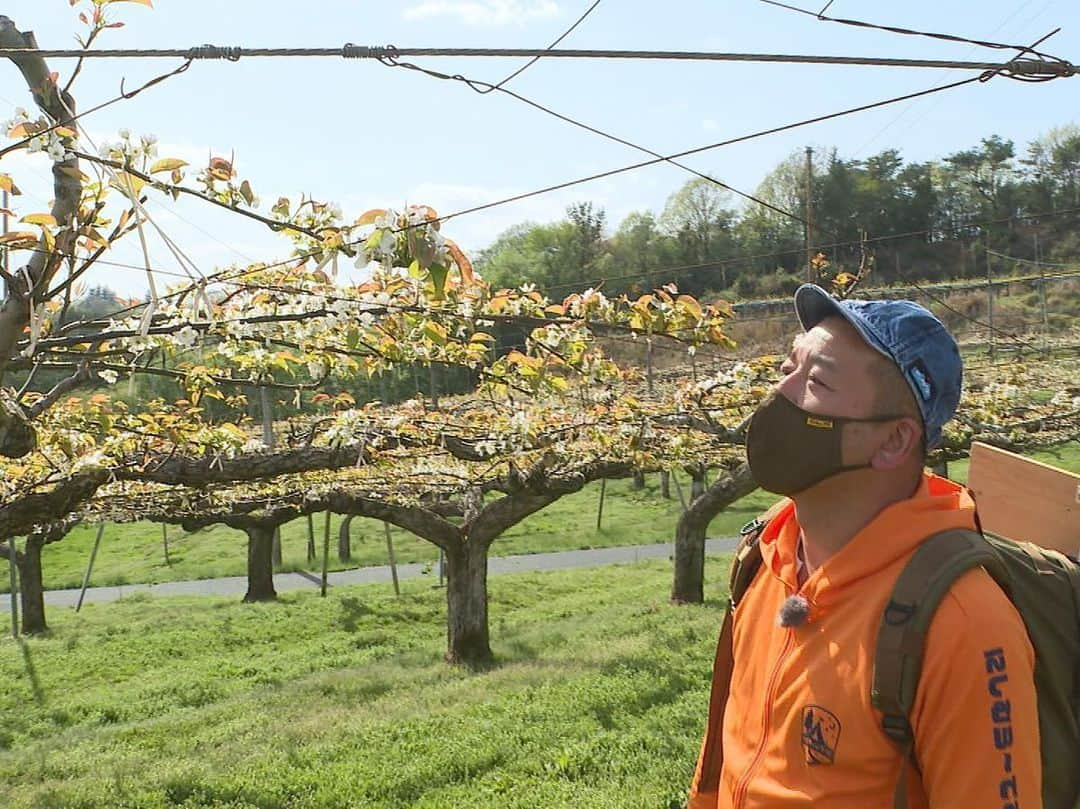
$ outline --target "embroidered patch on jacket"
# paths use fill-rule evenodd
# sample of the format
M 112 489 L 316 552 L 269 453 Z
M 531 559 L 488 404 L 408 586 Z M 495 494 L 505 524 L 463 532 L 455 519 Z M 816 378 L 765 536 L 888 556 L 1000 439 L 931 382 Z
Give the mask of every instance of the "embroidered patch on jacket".
M 830 711 L 820 706 L 812 705 L 804 707 L 802 725 L 802 743 L 808 765 L 816 765 L 833 764 L 841 728 L 838 718 Z

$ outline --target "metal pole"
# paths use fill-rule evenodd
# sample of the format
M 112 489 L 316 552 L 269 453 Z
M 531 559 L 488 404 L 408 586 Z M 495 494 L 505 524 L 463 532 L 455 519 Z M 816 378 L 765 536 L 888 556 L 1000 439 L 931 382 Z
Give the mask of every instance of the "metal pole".
M 8 547 L 10 586 L 12 629 L 12 637 L 18 638 L 18 610 L 17 587 L 15 540 L 12 537 L 7 540 Z
M 597 518 L 596 527 L 598 531 L 601 530 L 601 523 L 606 490 L 606 478 L 601 480 L 601 485 L 599 499 Z
M 275 444 L 274 429 L 274 411 L 269 388 L 261 385 L 259 389 L 262 415 L 262 433 L 265 446 L 270 450 L 274 449 Z M 280 526 L 275 526 L 272 542 L 272 564 L 280 566 L 282 562 L 282 555 Z
M 81 590 L 76 607 L 76 614 L 80 611 L 88 585 L 96 556 L 104 530 L 105 524 L 100 522 L 94 544 L 82 584 Z
M 806 264 L 807 281 L 812 283 L 815 281 L 813 265 L 812 236 L 812 198 L 813 176 L 812 158 L 813 150 L 810 146 L 805 148 L 806 159 L 806 187 L 805 210 L 804 238 L 806 249 Z
M 389 563 L 391 570 L 393 584 L 396 596 L 400 597 L 400 589 L 394 554 L 390 527 L 388 522 L 384 522 L 385 535 L 387 547 Z
M 167 527 L 167 523 L 162 523 L 162 535 L 165 561 L 167 565 L 171 567 L 171 561 L 169 555 Z
M 321 596 L 325 597 L 327 592 L 328 580 L 328 561 L 330 542 L 330 528 L 331 514 L 329 510 L 325 512 L 324 535 L 321 586 Z
M 429 365 L 429 382 L 431 406 L 432 410 L 439 410 L 439 388 L 438 384 L 437 367 L 433 361 Z
M 9 231 L 9 220 L 7 211 L 9 207 L 9 192 L 5 189 L 2 193 L 2 205 L 0 205 L 4 210 L 2 217 L 2 231 L 5 236 Z M 10 252 L 6 247 L 4 250 L 4 270 L 7 275 L 10 275 Z M 0 290 L 6 297 L 6 280 L 0 280 Z

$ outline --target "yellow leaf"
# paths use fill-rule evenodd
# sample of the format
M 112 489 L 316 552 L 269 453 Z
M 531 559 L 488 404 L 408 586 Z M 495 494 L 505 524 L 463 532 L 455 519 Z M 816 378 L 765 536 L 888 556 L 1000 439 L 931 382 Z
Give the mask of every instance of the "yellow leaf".
M 10 176 L 6 174 L 0 174 L 0 190 L 4 190 L 13 195 L 20 195 L 21 191 L 17 187 Z
M 20 221 L 29 224 L 44 226 L 57 226 L 58 223 L 53 215 L 46 213 L 35 213 L 24 216 Z
M 694 298 L 688 295 L 679 295 L 677 301 L 682 304 L 687 309 L 697 318 L 699 319 L 703 316 L 703 311 L 700 303 Z
M 53 131 L 56 135 L 62 138 L 72 138 L 76 136 L 75 130 L 64 126 L 56 126 Z
M 139 178 L 125 171 L 120 171 L 116 173 L 116 179 L 111 182 L 112 185 L 125 193 L 133 192 L 138 195 L 146 183 Z
M 149 174 L 177 170 L 185 166 L 189 165 L 186 161 L 176 158 L 162 158 L 154 163 L 149 170 Z

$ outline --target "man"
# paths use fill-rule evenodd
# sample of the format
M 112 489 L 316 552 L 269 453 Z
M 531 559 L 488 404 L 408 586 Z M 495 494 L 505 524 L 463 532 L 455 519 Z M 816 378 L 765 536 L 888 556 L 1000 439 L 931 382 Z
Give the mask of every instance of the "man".
M 748 429 L 747 452 L 751 471 L 761 488 L 788 496 L 774 511 L 760 536 L 762 564 L 733 613 L 733 673 L 721 727 L 710 727 L 690 796 L 690 809 L 876 808 L 893 806 L 898 784 L 903 777 L 908 808 L 1041 808 L 1041 769 L 1033 651 L 1022 620 L 1001 588 L 979 567 L 955 581 L 931 620 L 911 721 L 913 754 L 905 757 L 883 729 L 883 716 L 871 703 L 871 686 L 877 634 L 894 582 L 921 541 L 938 531 L 976 527 L 974 503 L 964 488 L 924 470 L 926 451 L 940 441 L 942 427 L 953 415 L 960 396 L 962 364 L 955 341 L 931 312 L 909 301 L 836 301 L 818 286 L 804 285 L 795 294 L 795 307 L 804 332 L 796 338 L 776 389 L 755 414 Z M 1008 672 L 1001 689 L 1012 714 L 1008 749 L 996 732 L 987 684 L 990 663 Z M 720 734 L 723 763 L 710 779 L 705 752 L 713 736 Z

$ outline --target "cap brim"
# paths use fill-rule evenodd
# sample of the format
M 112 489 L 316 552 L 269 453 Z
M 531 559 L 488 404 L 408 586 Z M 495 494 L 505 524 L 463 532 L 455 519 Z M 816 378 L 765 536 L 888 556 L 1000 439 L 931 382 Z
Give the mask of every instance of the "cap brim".
M 894 363 L 896 359 L 884 345 L 879 337 L 858 317 L 848 310 L 842 307 L 838 301 L 822 288 L 813 284 L 803 284 L 795 291 L 794 302 L 797 315 L 804 331 L 808 331 L 829 316 L 838 316 L 844 319 L 854 327 L 866 343 Z

